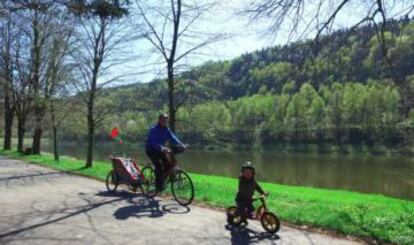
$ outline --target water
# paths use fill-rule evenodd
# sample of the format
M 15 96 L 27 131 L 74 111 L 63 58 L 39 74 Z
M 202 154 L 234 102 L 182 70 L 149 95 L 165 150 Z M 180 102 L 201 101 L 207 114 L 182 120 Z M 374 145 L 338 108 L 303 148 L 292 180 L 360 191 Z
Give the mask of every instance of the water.
M 219 151 L 191 150 L 178 156 L 180 166 L 188 171 L 202 174 L 235 177 L 239 175 L 240 165 L 247 160 L 253 161 L 257 168 L 257 179 L 261 181 L 298 186 L 308 186 L 332 189 L 343 189 L 367 193 L 376 193 L 406 199 L 414 200 L 414 158 L 398 156 L 375 156 L 360 154 L 340 155 L 307 153 L 283 153 L 269 146 L 267 150 L 261 151 Z M 61 154 L 85 159 L 86 153 L 86 145 L 65 143 L 60 147 Z M 120 145 L 107 144 L 97 144 L 95 148 L 95 160 L 108 160 L 108 155 L 113 151 L 121 151 Z M 148 161 L 145 155 L 143 146 L 137 144 L 126 147 L 125 151 L 129 156 L 137 158 L 139 162 Z M 45 151 L 51 151 L 51 145 L 44 145 Z

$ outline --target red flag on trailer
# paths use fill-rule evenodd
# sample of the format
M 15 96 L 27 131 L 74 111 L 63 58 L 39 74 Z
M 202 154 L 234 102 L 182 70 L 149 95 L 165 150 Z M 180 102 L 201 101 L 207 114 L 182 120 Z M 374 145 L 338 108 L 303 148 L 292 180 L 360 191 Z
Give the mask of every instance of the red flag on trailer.
M 115 126 L 112 130 L 110 137 L 113 139 L 115 139 L 119 134 L 118 128 L 116 127 Z

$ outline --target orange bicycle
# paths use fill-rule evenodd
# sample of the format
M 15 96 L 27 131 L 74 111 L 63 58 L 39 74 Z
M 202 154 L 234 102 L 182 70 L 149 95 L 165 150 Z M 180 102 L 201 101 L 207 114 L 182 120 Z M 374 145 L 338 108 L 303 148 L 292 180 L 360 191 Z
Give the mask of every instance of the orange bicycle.
M 273 213 L 268 210 L 266 205 L 265 200 L 267 196 L 265 195 L 261 195 L 256 198 L 252 199 L 255 201 L 260 200 L 261 204 L 256 210 L 254 218 L 257 220 L 260 220 L 263 228 L 268 232 L 273 234 L 280 230 L 280 221 L 278 217 Z M 242 215 L 249 217 L 247 213 L 240 215 L 237 213 L 238 209 L 236 206 L 232 206 L 227 209 L 227 222 L 231 225 L 236 226 L 240 226 L 243 220 Z

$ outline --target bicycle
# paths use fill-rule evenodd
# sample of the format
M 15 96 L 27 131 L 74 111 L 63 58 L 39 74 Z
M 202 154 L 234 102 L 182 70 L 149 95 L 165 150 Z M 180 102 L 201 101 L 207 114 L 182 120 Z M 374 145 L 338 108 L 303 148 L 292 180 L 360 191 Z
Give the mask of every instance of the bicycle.
M 280 230 L 280 221 L 278 217 L 273 213 L 268 210 L 266 205 L 265 200 L 267 196 L 265 195 L 261 195 L 253 199 L 253 201 L 261 200 L 261 204 L 256 210 L 254 219 L 260 220 L 263 228 L 268 232 L 273 234 Z M 245 213 L 241 215 L 237 214 L 238 207 L 234 206 L 230 206 L 226 211 L 227 217 L 227 222 L 231 225 L 236 226 L 240 226 L 243 220 L 242 215 L 249 218 L 249 215 Z
M 116 156 L 116 153 L 112 153 L 110 157 L 112 164 L 112 170 L 109 171 L 106 178 L 106 187 L 109 192 L 115 192 L 118 186 L 123 184 L 127 186 L 131 191 L 136 192 L 139 188 L 145 196 L 145 190 L 149 189 L 148 188 L 149 182 L 145 177 L 142 170 L 136 163 L 133 159 L 125 157 L 123 153 L 121 158 L 121 156 Z
M 164 164 L 164 185 L 168 185 L 170 182 L 171 190 L 172 194 L 174 198 L 180 205 L 185 206 L 191 204 L 194 198 L 194 186 L 192 181 L 189 175 L 183 170 L 178 167 L 178 164 L 173 152 L 169 151 L 166 153 L 166 158 L 167 160 Z M 144 177 L 148 182 L 147 189 L 143 191 L 147 197 L 151 198 L 155 197 L 158 193 L 155 187 L 155 176 L 154 167 L 150 165 L 146 165 L 142 170 Z

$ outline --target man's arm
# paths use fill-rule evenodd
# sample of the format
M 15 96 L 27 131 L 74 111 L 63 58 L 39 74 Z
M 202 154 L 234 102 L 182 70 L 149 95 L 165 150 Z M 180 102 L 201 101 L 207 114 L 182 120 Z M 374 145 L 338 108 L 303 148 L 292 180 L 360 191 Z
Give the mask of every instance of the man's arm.
M 170 140 L 171 140 L 174 145 L 178 145 L 185 146 L 177 137 L 169 128 L 168 131 L 168 136 Z

